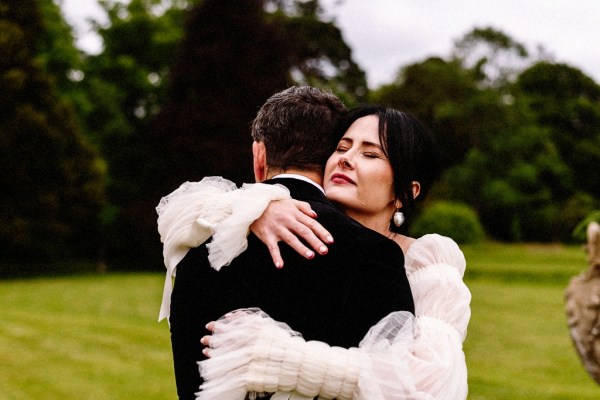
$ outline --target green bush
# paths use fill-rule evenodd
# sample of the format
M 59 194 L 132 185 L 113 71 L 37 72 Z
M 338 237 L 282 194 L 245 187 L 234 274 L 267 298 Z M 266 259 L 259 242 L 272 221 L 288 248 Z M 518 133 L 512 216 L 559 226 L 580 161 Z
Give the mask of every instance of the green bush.
M 594 221 L 600 224 L 600 210 L 595 210 L 587 215 L 575 228 L 572 235 L 575 240 L 579 242 L 586 242 L 587 240 L 586 230 L 589 223 Z
M 458 243 L 472 243 L 483 239 L 485 234 L 476 212 L 469 206 L 463 203 L 450 202 L 446 201 L 437 201 L 429 204 L 416 219 L 411 228 L 411 234 L 416 238 L 428 233 L 437 233 L 451 238 Z

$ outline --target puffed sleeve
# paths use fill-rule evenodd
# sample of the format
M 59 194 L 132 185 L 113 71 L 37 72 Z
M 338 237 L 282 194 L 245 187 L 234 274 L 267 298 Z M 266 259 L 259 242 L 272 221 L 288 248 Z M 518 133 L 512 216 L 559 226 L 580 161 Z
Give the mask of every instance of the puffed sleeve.
M 397 400 L 465 399 L 467 394 L 465 363 L 460 339 L 456 333 L 436 334 L 430 336 L 425 332 L 419 332 L 418 321 L 408 312 L 391 313 L 371 329 L 358 348 L 347 349 L 336 347 L 317 341 L 305 341 L 300 334 L 291 330 L 287 325 L 273 320 L 259 310 L 238 310 L 217 321 L 210 343 L 210 358 L 198 363 L 204 381 L 196 398 L 203 400 L 214 400 L 218 399 L 243 400 L 248 392 L 251 399 L 266 393 L 286 394 L 288 398 L 307 399 L 370 400 L 374 399 Z M 428 319 L 421 327 L 432 332 L 437 329 L 447 330 Z
M 158 216 L 158 229 L 163 245 L 164 262 L 167 270 L 160 313 L 159 321 L 168 316 L 172 289 L 172 279 L 176 274 L 176 266 L 185 256 L 190 248 L 198 247 L 212 237 L 212 243 L 208 244 L 210 265 L 217 270 L 228 264 L 247 247 L 247 234 L 250 224 L 262 214 L 271 200 L 285 199 L 290 198 L 289 191 L 281 185 L 253 184 L 246 184 L 239 190 L 234 183 L 220 177 L 207 177 L 199 182 L 186 182 L 173 192 L 162 199 L 156 209 Z
M 286 324 L 275 321 L 258 309 L 244 309 L 233 312 L 216 322 L 215 332 L 211 337 L 211 345 L 210 358 L 199 363 L 204 382 L 197 394 L 197 399 L 208 400 L 226 399 L 233 400 L 243 400 L 248 392 L 251 400 L 264 393 L 276 393 L 275 398 L 285 393 L 289 394 L 283 398 L 305 399 L 309 400 L 315 397 L 344 400 L 351 399 L 357 390 L 361 366 L 368 361 L 365 352 L 356 348 L 346 349 L 330 346 L 320 341 L 305 341 L 300 334 L 291 330 Z
M 456 243 L 450 238 L 435 234 L 429 234 L 420 238 L 411 245 L 405 257 L 405 266 L 415 304 L 415 316 L 420 317 L 430 317 L 447 323 L 457 331 L 460 337 L 464 342 L 471 314 L 470 305 L 471 295 L 469 290 L 462 280 L 466 266 L 466 262 L 463 254 Z

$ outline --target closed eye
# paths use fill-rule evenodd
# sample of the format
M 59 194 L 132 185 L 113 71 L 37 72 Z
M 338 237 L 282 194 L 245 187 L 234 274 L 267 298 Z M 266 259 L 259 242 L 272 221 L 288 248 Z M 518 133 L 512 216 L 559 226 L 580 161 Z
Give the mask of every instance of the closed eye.
M 382 158 L 381 155 L 380 155 L 376 153 L 367 152 L 362 154 L 368 158 Z

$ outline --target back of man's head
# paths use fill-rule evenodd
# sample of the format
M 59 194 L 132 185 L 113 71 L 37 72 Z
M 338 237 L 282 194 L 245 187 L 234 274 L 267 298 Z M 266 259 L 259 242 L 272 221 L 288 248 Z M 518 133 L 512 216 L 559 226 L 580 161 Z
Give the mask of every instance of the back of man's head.
M 326 161 L 334 149 L 339 139 L 336 134 L 336 128 L 346 109 L 341 100 L 331 93 L 309 86 L 291 87 L 270 97 L 261 108 L 252 124 L 252 136 L 255 141 L 264 143 L 267 153 L 267 165 L 272 169 L 283 171 L 294 169 L 322 173 Z

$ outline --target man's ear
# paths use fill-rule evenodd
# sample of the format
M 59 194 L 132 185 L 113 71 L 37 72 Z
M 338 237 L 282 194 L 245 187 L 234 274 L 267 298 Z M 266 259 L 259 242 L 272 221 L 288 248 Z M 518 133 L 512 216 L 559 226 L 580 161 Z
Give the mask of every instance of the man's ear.
M 417 197 L 420 193 L 420 183 L 417 181 L 412 181 L 411 187 L 412 185 L 413 198 L 417 198 Z
M 253 156 L 253 168 L 256 182 L 261 182 L 266 180 L 268 170 L 267 163 L 267 159 L 266 148 L 263 141 L 259 141 L 261 142 L 254 141 L 252 146 Z

